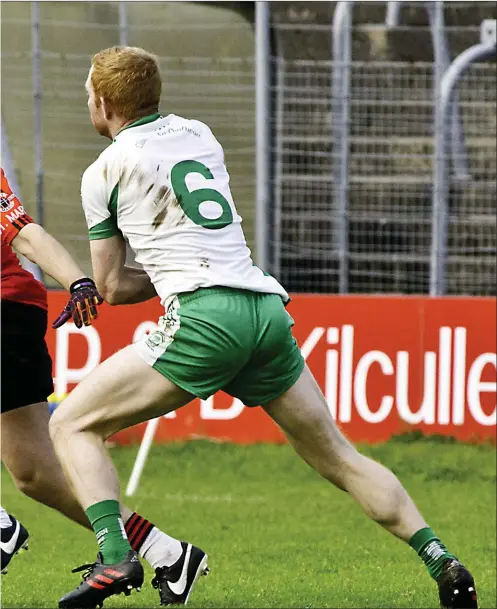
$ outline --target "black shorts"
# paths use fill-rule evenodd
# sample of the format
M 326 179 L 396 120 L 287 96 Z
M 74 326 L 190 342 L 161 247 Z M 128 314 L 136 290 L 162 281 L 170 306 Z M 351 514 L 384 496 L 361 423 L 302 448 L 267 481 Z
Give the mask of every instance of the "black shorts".
M 47 312 L 40 307 L 6 300 L 1 300 L 1 411 L 4 412 L 44 401 L 53 393 L 52 362 L 45 340 L 45 336 L 47 328 Z

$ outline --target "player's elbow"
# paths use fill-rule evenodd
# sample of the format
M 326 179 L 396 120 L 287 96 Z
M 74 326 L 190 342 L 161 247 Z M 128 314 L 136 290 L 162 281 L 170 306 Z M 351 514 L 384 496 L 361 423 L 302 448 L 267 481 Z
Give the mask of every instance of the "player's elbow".
M 94 264 L 93 266 L 94 274 L 94 278 L 98 292 L 104 300 L 107 303 L 113 306 L 117 304 L 118 297 L 117 292 L 118 283 L 112 274 L 103 272 L 99 267 Z
M 113 286 L 108 286 L 106 285 L 100 286 L 97 284 L 98 291 L 106 303 L 112 306 L 120 305 L 121 303 L 118 290 Z
M 105 280 L 101 279 L 96 281 L 98 291 L 106 303 L 112 306 L 120 305 L 121 304 L 125 304 L 125 300 L 123 298 L 123 291 L 120 287 L 119 281 L 114 279 L 113 277 L 110 277 Z

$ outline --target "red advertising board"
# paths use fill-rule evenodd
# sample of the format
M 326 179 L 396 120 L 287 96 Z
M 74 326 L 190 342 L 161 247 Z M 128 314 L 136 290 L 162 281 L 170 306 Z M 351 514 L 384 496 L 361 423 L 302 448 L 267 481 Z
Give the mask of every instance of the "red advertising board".
M 331 412 L 346 435 L 353 441 L 377 442 L 386 440 L 393 435 L 416 429 L 428 434 L 440 434 L 468 441 L 496 441 L 496 300 L 489 298 L 445 298 L 376 296 L 295 295 L 288 309 L 296 321 L 294 333 L 309 366 L 324 392 Z M 155 327 L 155 323 L 162 312 L 160 302 L 156 300 L 138 305 L 114 307 L 103 305 L 99 319 L 93 327 L 78 330 L 70 323 L 55 331 L 49 329 L 48 342 L 53 359 L 56 396 L 63 396 L 101 361 Z M 245 408 L 240 402 L 220 392 L 206 401 L 198 400 L 161 420 L 155 437 L 156 441 L 202 437 L 241 443 L 284 442 L 282 433 L 260 408 Z M 115 437 L 117 442 L 127 443 L 139 440 L 143 434 L 144 424 L 122 432 Z M 49 296 L 50 319 L 54 318 L 66 302 L 65 294 L 53 291 Z

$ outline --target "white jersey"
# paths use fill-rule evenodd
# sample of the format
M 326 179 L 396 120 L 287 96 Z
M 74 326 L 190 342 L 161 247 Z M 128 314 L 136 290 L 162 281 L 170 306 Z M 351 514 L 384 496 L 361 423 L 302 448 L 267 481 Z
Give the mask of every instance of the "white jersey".
M 107 238 L 120 233 L 125 237 L 134 253 L 136 261 L 148 274 L 164 306 L 176 295 L 202 287 L 223 286 L 277 294 L 286 302 L 289 295 L 278 282 L 254 265 L 241 228 L 241 218 L 237 213 L 229 187 L 229 177 L 224 161 L 223 149 L 207 125 L 195 120 L 188 120 L 172 114 L 165 117 L 156 114 L 139 120 L 118 133 L 114 141 L 84 173 L 81 186 L 82 202 L 89 230 L 90 240 Z

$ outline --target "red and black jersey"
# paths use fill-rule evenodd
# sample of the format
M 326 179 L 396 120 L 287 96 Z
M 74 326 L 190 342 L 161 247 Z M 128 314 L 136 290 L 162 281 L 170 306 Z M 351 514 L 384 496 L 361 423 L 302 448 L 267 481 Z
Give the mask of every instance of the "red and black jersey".
M 14 301 L 37 306 L 47 310 L 47 295 L 46 288 L 32 276 L 32 274 L 21 266 L 18 259 L 11 246 L 12 242 L 22 228 L 34 220 L 26 213 L 21 203 L 11 189 L 4 173 L 1 168 L 0 218 L 1 256 L 1 300 Z

